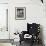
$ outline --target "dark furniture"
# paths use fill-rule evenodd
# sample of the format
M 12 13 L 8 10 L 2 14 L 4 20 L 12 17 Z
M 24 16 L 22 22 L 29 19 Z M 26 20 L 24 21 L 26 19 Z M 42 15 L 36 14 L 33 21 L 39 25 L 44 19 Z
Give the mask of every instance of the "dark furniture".
M 43 0 L 40 1 L 43 3 Z
M 20 38 L 20 45 L 22 41 L 28 42 L 29 43 L 30 41 L 31 45 L 32 46 L 34 42 L 39 44 L 40 39 L 39 38 L 40 28 L 40 24 L 33 23 L 31 24 L 27 23 L 27 31 L 22 31 L 20 35 L 19 34 Z M 28 34 L 32 36 L 29 40 L 27 37 L 25 40 L 24 36 L 26 34 Z

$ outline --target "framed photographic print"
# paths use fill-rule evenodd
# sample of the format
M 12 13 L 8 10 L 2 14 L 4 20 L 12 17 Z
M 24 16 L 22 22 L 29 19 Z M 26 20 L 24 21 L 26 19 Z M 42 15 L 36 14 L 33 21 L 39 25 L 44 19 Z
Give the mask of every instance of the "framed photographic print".
M 24 7 L 16 7 L 15 10 L 15 19 L 18 20 L 25 20 L 26 18 L 26 8 Z

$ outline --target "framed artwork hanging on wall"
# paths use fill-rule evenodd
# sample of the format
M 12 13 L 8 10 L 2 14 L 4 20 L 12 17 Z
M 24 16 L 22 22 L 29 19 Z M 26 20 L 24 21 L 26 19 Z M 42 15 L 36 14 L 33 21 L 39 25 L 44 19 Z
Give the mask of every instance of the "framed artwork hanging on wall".
M 18 20 L 25 20 L 26 18 L 26 8 L 24 7 L 15 7 L 15 19 Z

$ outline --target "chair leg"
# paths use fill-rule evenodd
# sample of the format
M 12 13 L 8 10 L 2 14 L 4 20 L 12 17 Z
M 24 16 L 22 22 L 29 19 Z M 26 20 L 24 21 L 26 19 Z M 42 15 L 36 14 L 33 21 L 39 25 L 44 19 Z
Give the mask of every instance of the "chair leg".
M 32 38 L 31 43 L 31 45 L 29 46 L 33 46 L 34 42 Z
M 20 40 L 20 44 L 21 46 L 21 42 Z
M 32 42 L 30 46 L 33 46 L 34 42 Z

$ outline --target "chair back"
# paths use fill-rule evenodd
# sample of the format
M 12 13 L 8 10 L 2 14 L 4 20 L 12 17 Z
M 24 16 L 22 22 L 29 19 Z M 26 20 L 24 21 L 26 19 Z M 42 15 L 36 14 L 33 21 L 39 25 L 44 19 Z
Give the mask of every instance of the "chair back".
M 40 30 L 40 24 L 33 23 L 31 24 L 27 23 L 27 30 L 30 35 L 34 34 L 35 35 L 39 34 Z

